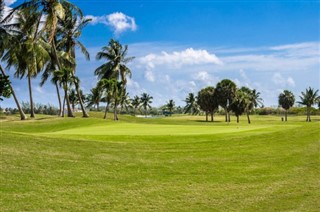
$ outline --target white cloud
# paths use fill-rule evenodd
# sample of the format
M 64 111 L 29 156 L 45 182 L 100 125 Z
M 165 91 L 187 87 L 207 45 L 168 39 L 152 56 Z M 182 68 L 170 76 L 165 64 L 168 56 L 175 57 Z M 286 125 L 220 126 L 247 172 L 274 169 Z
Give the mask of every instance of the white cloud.
M 116 12 L 111 14 L 102 16 L 95 16 L 89 15 L 85 17 L 88 18 L 92 19 L 91 24 L 95 25 L 96 24 L 103 24 L 109 26 L 113 30 L 116 35 L 118 35 L 128 30 L 135 31 L 137 28 L 137 26 L 133 17 L 128 16 L 121 12 Z
M 164 65 L 169 67 L 178 69 L 185 65 L 189 65 L 212 64 L 216 64 L 221 65 L 223 64 L 221 60 L 213 54 L 208 53 L 206 50 L 194 50 L 193 48 L 189 48 L 182 51 L 175 51 L 171 53 L 168 53 L 164 51 L 159 54 L 149 54 L 139 59 L 139 62 L 147 66 L 147 69 L 153 69 L 155 66 L 160 65 Z
M 16 2 L 16 0 L 4 0 L 4 4 L 8 6 L 9 6 Z
M 277 85 L 288 86 L 294 87 L 295 86 L 295 82 L 292 77 L 288 77 L 287 79 L 281 75 L 281 74 L 277 72 L 278 73 L 274 73 L 272 79 L 273 82 L 275 82 L 273 83 Z
M 35 87 L 37 88 L 35 88 L 37 92 L 41 94 L 45 93 L 42 88 L 43 87 L 37 86 Z
M 146 80 L 148 80 L 150 82 L 154 82 L 155 81 L 155 77 L 153 72 L 150 70 L 146 70 L 144 74 Z

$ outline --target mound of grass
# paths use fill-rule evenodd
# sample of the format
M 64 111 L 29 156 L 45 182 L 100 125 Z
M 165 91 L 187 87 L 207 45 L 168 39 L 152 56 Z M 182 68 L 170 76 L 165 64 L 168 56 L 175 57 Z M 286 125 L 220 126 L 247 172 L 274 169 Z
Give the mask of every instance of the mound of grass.
M 43 116 L 36 120 L 22 122 L 12 118 L 0 121 L 1 145 L 1 179 L 0 183 L 1 197 L 0 208 L 4 211 L 41 210 L 113 210 L 117 211 L 128 210 L 140 211 L 147 210 L 159 210 L 164 211 L 187 210 L 201 211 L 208 210 L 227 211 L 231 210 L 256 211 L 317 211 L 320 207 L 319 201 L 320 197 L 320 153 L 319 117 L 315 117 L 316 122 L 304 123 L 304 117 L 290 117 L 288 123 L 280 122 L 280 117 L 253 117 L 253 124 L 249 125 L 243 119 L 239 125 L 233 122 L 229 125 L 223 122 L 223 117 L 216 117 L 216 123 L 203 122 L 203 117 L 173 117 L 153 119 L 146 119 L 122 116 L 119 122 L 94 118 L 86 119 L 64 119 Z

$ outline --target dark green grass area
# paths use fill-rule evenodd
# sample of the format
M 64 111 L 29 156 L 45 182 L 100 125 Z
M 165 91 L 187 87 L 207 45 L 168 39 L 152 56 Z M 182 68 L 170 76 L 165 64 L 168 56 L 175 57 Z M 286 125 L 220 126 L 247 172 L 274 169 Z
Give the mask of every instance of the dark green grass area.
M 18 121 L 14 117 L 1 120 L 1 203 L 0 207 L 2 211 L 37 211 L 60 210 L 73 211 L 122 210 L 144 211 L 149 210 L 174 211 L 320 211 L 320 126 L 319 117 L 314 117 L 314 123 L 304 123 L 304 117 L 290 117 L 287 123 L 280 122 L 280 117 L 252 117 L 253 124 L 248 125 L 243 118 L 240 124 L 232 123 L 228 125 L 223 122 L 223 117 L 217 117 L 214 123 L 202 122 L 203 117 L 178 117 L 147 119 L 122 116 L 120 122 L 116 123 L 95 118 L 85 119 L 80 118 L 70 119 L 61 119 L 53 117 L 42 117 L 38 120 Z M 174 132 L 183 132 L 187 129 L 186 135 Z M 168 131 L 168 125 L 173 127 Z

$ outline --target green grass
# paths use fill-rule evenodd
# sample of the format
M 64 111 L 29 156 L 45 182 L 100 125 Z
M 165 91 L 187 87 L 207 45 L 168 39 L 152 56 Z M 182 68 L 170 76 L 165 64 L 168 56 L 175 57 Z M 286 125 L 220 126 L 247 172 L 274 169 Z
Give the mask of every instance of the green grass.
M 119 122 L 101 119 L 102 114 L 92 113 L 93 118 L 60 119 L 55 117 L 41 116 L 37 120 L 20 121 L 15 117 L 0 118 L 1 152 L 0 188 L 1 194 L 0 211 L 25 211 L 72 210 L 91 211 L 104 210 L 121 211 L 125 210 L 142 211 L 156 210 L 165 211 L 320 211 L 320 117 L 313 117 L 313 123 L 304 122 L 305 117 L 290 117 L 287 123 L 281 122 L 278 116 L 253 116 L 251 125 L 247 124 L 244 116 L 239 124 L 233 122 L 228 125 L 223 121 L 223 117 L 216 117 L 215 123 L 203 122 L 203 117 L 182 116 L 150 119 L 121 116 Z

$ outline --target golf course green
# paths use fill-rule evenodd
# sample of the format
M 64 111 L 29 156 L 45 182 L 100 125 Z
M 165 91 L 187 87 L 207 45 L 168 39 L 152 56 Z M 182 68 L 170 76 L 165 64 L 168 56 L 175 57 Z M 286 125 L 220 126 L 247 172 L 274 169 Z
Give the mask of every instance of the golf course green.
M 230 124 L 226 123 L 223 116 L 216 116 L 214 122 L 205 122 L 203 116 L 181 116 L 150 118 L 138 118 L 126 115 L 119 116 L 120 121 L 102 120 L 102 113 L 90 113 L 91 118 L 67 118 L 39 115 L 36 119 L 20 121 L 18 117 L 2 116 L 0 120 L 1 150 L 1 175 L 0 188 L 1 192 L 0 205 L 1 211 L 58 211 L 62 210 L 73 211 L 149 211 L 153 210 L 162 211 L 320 211 L 320 116 L 314 116 L 311 123 L 305 122 L 305 116 L 288 116 L 288 122 L 281 122 L 281 116 L 251 116 L 252 123 L 248 124 L 245 117 L 241 117 L 239 125 L 233 119 Z

